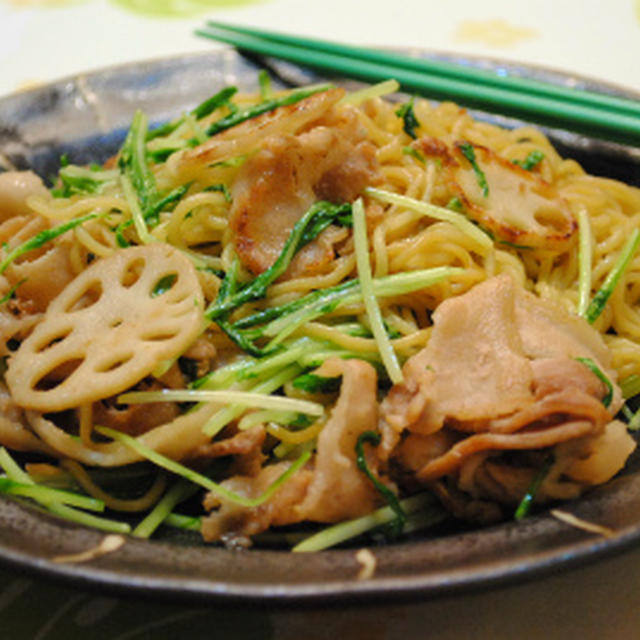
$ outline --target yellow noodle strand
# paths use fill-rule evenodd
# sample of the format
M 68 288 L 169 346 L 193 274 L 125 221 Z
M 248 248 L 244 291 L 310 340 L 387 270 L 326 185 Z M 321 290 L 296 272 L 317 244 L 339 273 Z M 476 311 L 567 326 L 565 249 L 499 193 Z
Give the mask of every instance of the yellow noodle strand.
M 126 512 L 138 512 L 147 510 L 155 504 L 164 491 L 167 485 L 167 478 L 165 473 L 157 473 L 154 481 L 145 494 L 137 498 L 129 499 L 124 499 L 118 498 L 106 492 L 94 482 L 84 467 L 74 460 L 66 459 L 61 462 L 62 467 L 68 471 L 82 488 L 91 496 L 103 501 L 106 507 L 117 511 Z

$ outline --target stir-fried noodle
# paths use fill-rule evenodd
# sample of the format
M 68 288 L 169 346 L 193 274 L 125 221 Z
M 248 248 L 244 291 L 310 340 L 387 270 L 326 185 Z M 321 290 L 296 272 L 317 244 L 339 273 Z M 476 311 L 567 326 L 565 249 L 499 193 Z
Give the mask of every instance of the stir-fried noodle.
M 340 88 L 318 87 L 275 94 L 266 88 L 262 96 L 240 96 L 230 87 L 169 124 L 150 130 L 144 113 L 137 113 L 119 155 L 102 166 L 81 167 L 64 162 L 52 190 L 31 172 L 0 174 L 0 351 L 4 362 L 0 387 L 0 439 L 6 492 L 27 495 L 62 516 L 106 529 L 131 530 L 117 512 L 140 512 L 134 534 L 147 536 L 161 523 L 200 529 L 205 540 L 247 541 L 273 527 L 303 523 L 339 524 L 318 549 L 377 526 L 396 535 L 437 521 L 435 501 L 455 517 L 484 523 L 527 513 L 530 505 L 574 497 L 620 472 L 635 445 L 624 420 L 624 399 L 640 391 L 640 256 L 635 256 L 640 220 L 640 189 L 587 174 L 575 161 L 562 159 L 542 133 L 532 127 L 509 130 L 475 120 L 459 106 L 416 99 L 402 104 L 364 92 L 348 95 Z

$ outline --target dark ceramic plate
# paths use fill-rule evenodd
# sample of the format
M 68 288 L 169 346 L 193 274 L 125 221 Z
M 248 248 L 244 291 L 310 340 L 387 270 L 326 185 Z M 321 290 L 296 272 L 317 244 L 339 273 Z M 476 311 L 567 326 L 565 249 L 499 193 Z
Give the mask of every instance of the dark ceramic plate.
M 545 513 L 518 524 L 512 522 L 472 532 L 455 533 L 376 548 L 377 568 L 373 579 L 357 580 L 359 567 L 352 549 L 301 555 L 269 550 L 232 551 L 206 545 L 181 533 L 158 541 L 129 540 L 118 551 L 83 564 L 59 564 L 51 559 L 97 546 L 104 534 L 76 526 L 4 498 L 0 500 L 0 561 L 56 578 L 74 581 L 78 585 L 189 599 L 225 599 L 273 605 L 304 601 L 310 603 L 434 596 L 487 585 L 522 580 L 624 550 L 640 541 L 640 455 L 636 455 L 620 478 L 563 508 L 582 518 L 608 526 L 617 533 L 606 539 L 566 526 Z M 75 164 L 106 159 L 118 149 L 136 107 L 147 111 L 152 122 L 165 120 L 202 100 L 222 86 L 233 82 L 245 89 L 257 89 L 257 63 L 228 50 L 208 54 L 131 65 L 76 77 L 0 100 L 0 163 L 7 166 L 30 167 L 43 176 L 55 175 L 61 154 L 66 153 Z M 563 154 L 578 159 L 590 172 L 622 179 L 640 185 L 640 150 L 592 140 L 560 131 L 548 131 Z M 461 60 L 465 63 L 565 84 L 610 92 L 611 88 L 551 72 L 501 64 L 488 60 Z M 259 63 L 269 65 L 280 83 L 298 83 L 318 79 L 296 67 L 270 60 Z M 488 120 L 508 125 L 513 122 L 476 113 Z

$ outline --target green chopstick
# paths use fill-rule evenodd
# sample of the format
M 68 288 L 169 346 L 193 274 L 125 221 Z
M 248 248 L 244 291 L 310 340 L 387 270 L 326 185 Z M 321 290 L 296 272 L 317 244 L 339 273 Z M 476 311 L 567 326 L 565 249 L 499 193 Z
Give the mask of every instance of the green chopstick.
M 528 78 L 502 74 L 451 62 L 406 56 L 393 52 L 355 46 L 316 38 L 295 36 L 286 33 L 227 24 L 216 21 L 207 21 L 207 27 L 256 37 L 273 42 L 307 48 L 366 61 L 401 67 L 437 76 L 464 79 L 474 83 L 526 92 L 531 95 L 544 95 L 564 100 L 597 106 L 610 110 L 617 110 L 623 113 L 640 115 L 640 103 L 614 95 L 599 93 L 556 85 Z
M 614 96 L 558 87 L 521 78 L 505 77 L 471 68 L 431 61 L 428 68 L 419 60 L 394 54 L 268 32 L 210 22 L 207 26 L 196 31 L 198 35 L 233 45 L 239 49 L 281 58 L 306 66 L 375 82 L 394 77 L 405 90 L 415 92 L 430 98 L 455 100 L 469 107 L 480 109 L 631 145 L 640 145 L 640 104 Z

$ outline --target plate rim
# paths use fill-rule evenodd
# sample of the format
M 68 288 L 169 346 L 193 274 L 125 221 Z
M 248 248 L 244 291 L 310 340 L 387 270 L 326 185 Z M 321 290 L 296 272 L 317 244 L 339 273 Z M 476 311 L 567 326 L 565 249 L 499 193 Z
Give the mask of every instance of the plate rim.
M 471 572 L 461 568 L 449 573 L 421 574 L 415 576 L 377 577 L 367 581 L 355 580 L 355 570 L 349 579 L 330 583 L 231 584 L 227 582 L 148 574 L 135 577 L 117 570 L 118 552 L 91 562 L 73 565 L 56 563 L 51 559 L 17 551 L 0 536 L 0 562 L 47 578 L 121 594 L 135 592 L 146 597 L 177 598 L 192 602 L 201 600 L 240 603 L 251 601 L 252 605 L 281 606 L 303 603 L 307 605 L 363 601 L 432 598 L 476 590 L 486 585 L 494 587 L 537 578 L 557 571 L 584 565 L 624 551 L 640 544 L 640 518 L 634 526 L 608 541 L 586 537 L 569 548 L 551 549 L 537 555 L 537 561 L 526 563 L 520 557 Z M 226 57 L 245 58 L 232 49 L 222 48 L 211 51 L 153 58 L 127 63 L 110 65 L 89 71 L 65 76 L 49 83 L 0 96 L 0 106 L 14 99 L 27 99 L 44 91 L 89 79 L 134 72 L 141 74 L 162 65 L 181 63 L 193 65 Z M 23 517 L 47 518 L 53 528 L 77 542 L 77 538 L 95 540 L 105 534 L 73 525 L 0 496 L 0 525 L 5 524 L 8 504 L 24 509 Z M 556 77 L 594 82 L 590 79 L 511 61 L 496 61 L 500 64 L 550 73 Z M 548 515 L 542 514 L 531 518 L 517 527 L 531 528 L 546 523 L 556 530 L 561 526 Z M 460 59 L 496 63 L 495 59 L 449 54 L 421 49 L 423 55 L 439 55 Z M 325 558 L 349 558 L 353 570 L 354 549 L 318 552 Z M 253 550 L 241 553 L 292 555 L 288 552 Z M 624 92 L 637 98 L 640 94 L 630 91 Z M 235 552 L 217 549 L 221 553 L 231 554 Z M 477 532 L 457 535 L 477 536 Z M 600 86 L 620 90 L 598 82 Z M 150 541 L 151 545 L 164 545 Z M 197 549 L 209 549 L 205 545 Z

